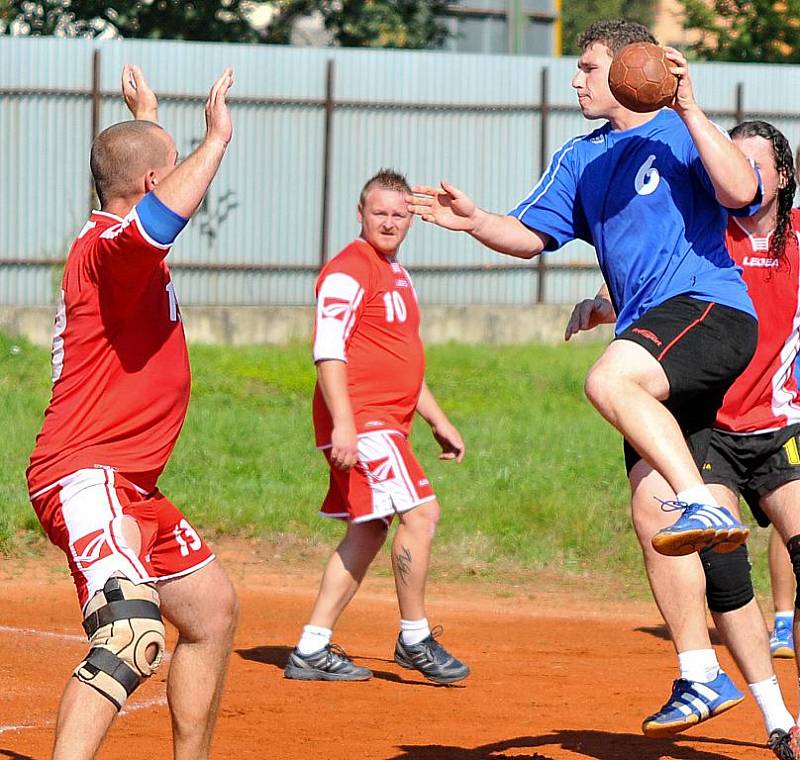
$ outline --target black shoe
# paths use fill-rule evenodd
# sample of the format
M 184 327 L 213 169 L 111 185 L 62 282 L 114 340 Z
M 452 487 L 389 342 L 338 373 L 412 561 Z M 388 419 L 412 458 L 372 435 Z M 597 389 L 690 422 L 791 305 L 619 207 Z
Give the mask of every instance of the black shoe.
M 770 734 L 768 739 L 767 746 L 779 760 L 800 760 L 800 749 L 798 746 L 798 734 L 800 731 L 796 725 L 788 732 L 778 728 L 774 729 Z
M 362 681 L 370 679 L 373 674 L 369 669 L 355 665 L 340 646 L 329 644 L 322 649 L 309 655 L 302 655 L 296 648 L 292 651 L 284 671 L 284 678 L 299 680 L 344 681 Z
M 469 667 L 448 653 L 440 643 L 436 640 L 443 630 L 442 626 L 436 626 L 427 638 L 415 645 L 405 645 L 402 640 L 402 634 L 398 636 L 394 656 L 395 662 L 406 669 L 416 669 L 432 682 L 440 684 L 449 684 L 465 679 L 470 673 Z

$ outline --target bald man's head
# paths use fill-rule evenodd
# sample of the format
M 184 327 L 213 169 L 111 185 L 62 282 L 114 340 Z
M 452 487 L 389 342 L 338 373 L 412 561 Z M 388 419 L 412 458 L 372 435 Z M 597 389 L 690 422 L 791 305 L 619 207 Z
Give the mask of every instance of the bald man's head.
M 160 180 L 174 166 L 176 157 L 174 143 L 166 131 L 156 124 L 148 121 L 135 120 L 115 124 L 102 131 L 94 140 L 91 151 L 90 165 L 98 197 L 103 207 L 114 198 L 128 198 L 146 192 L 145 179 L 151 173 Z

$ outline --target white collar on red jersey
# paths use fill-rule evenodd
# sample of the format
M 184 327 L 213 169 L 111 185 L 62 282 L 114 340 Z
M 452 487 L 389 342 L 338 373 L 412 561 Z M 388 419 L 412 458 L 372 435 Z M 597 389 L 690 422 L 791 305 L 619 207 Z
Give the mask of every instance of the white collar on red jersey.
M 92 216 L 97 215 L 108 217 L 116 221 L 121 222 L 123 221 L 123 218 L 117 215 L 101 210 L 93 209 L 91 213 Z
M 740 219 L 736 217 L 732 217 L 741 230 L 748 236 L 753 250 L 756 251 L 769 251 L 769 241 L 774 231 L 775 230 L 770 231 L 766 236 L 762 237 L 755 235 L 745 228 Z

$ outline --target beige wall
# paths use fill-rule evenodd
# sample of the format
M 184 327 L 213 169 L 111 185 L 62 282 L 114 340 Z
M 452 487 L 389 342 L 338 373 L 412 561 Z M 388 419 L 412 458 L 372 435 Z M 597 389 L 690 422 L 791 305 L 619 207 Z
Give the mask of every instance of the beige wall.
M 424 306 L 422 332 L 427 345 L 452 341 L 471 344 L 563 343 L 563 331 L 573 307 L 565 305 L 543 305 L 529 307 L 507 306 Z M 284 345 L 292 343 L 310 343 L 314 312 L 312 307 L 181 307 L 188 340 L 193 343 L 237 345 Z M 54 309 L 50 307 L 0 307 L 0 329 L 10 335 L 21 335 L 39 346 L 49 346 L 52 340 Z M 611 326 L 603 326 L 593 331 L 577 336 L 577 340 L 610 340 L 612 333 Z
M 677 0 L 659 0 L 657 4 L 655 19 L 652 32 L 661 44 L 676 46 L 684 45 L 694 40 L 696 34 L 684 31 L 682 27 L 683 11 L 682 3 Z

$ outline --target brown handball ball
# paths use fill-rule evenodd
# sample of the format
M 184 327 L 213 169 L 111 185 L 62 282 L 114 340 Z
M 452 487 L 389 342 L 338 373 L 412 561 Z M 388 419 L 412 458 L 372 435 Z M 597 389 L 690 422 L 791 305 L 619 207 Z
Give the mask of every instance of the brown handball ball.
M 671 65 L 660 46 L 647 42 L 635 42 L 624 47 L 614 56 L 609 72 L 609 83 L 611 91 L 618 102 L 629 110 L 641 113 L 655 111 L 672 103 L 676 92 L 678 80 L 669 70 Z

